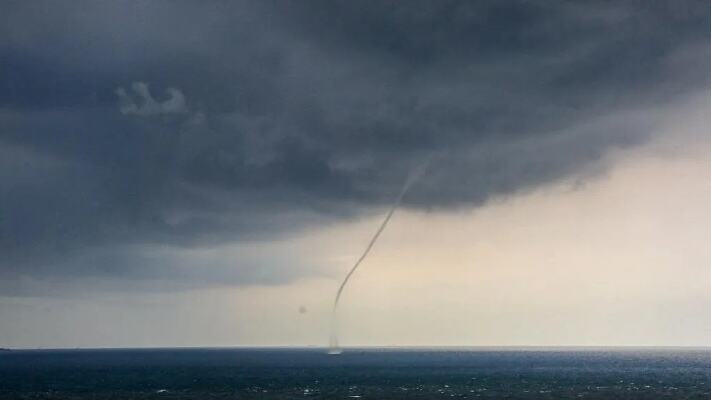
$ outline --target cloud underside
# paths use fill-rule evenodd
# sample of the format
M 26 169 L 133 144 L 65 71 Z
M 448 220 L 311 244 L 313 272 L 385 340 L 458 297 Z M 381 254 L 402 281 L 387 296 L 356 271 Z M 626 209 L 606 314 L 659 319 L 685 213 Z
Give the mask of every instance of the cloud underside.
M 432 210 L 477 207 L 494 196 L 505 196 L 562 179 L 583 179 L 605 168 L 601 161 L 608 150 L 644 143 L 661 110 L 705 85 L 709 9 L 695 2 L 669 9 L 653 4 L 490 2 L 372 2 L 317 2 L 271 5 L 261 2 L 202 5 L 198 3 L 8 3 L 0 6 L 0 128 L 0 278 L 69 279 L 84 275 L 135 278 L 173 275 L 206 285 L 213 281 L 174 271 L 143 253 L 150 245 L 182 251 L 234 242 L 243 243 L 287 236 L 306 228 L 373 213 L 393 198 L 410 170 L 430 158 L 429 170 L 406 197 L 404 206 Z M 235 255 L 232 284 L 283 282 L 311 270 L 282 260 L 265 260 L 256 266 Z M 239 272 L 263 267 L 259 274 Z
M 147 116 L 165 114 L 183 113 L 187 112 L 187 108 L 184 96 L 180 90 L 175 88 L 167 88 L 166 92 L 169 97 L 163 101 L 156 101 L 151 93 L 147 84 L 143 82 L 135 82 L 131 85 L 132 95 L 123 87 L 117 88 L 115 92 L 119 100 L 119 109 L 122 114 Z

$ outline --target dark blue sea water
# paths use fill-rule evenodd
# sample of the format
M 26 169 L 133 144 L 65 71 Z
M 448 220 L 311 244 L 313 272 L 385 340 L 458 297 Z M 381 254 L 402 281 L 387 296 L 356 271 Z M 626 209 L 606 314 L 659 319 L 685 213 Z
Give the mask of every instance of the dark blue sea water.
M 483 349 L 352 349 L 338 356 L 330 355 L 319 349 L 151 349 L 147 350 L 43 350 L 0 352 L 0 398 L 7 399 L 341 399 L 435 399 L 458 398 L 548 399 L 711 399 L 711 350 L 673 349 L 576 350 L 510 349 L 499 350 Z

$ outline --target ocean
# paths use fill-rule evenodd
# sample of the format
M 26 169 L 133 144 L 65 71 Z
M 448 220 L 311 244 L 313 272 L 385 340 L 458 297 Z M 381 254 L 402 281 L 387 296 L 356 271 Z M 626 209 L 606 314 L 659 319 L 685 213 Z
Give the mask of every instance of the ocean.
M 195 349 L 19 350 L 0 352 L 0 398 L 5 399 L 446 399 L 711 399 L 711 349 L 540 349 L 536 348 L 508 349 L 477 348 L 473 349 L 347 349 L 342 355 L 328 355 L 324 349 L 271 348 L 267 349 L 223 348 Z

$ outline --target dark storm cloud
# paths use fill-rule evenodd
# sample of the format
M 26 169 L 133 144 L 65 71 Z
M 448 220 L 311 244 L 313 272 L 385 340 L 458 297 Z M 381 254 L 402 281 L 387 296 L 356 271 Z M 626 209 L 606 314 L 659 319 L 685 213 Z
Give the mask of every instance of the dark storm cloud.
M 701 3 L 611 2 L 455 2 L 326 1 L 320 2 L 5 2 L 0 8 L 0 213 L 0 273 L 5 279 L 89 276 L 121 277 L 176 276 L 197 284 L 279 282 L 299 277 L 300 271 L 264 266 L 262 275 L 248 274 L 238 256 L 231 276 L 223 276 L 224 265 L 197 277 L 165 266 L 187 248 L 271 238 L 334 219 L 358 216 L 390 202 L 410 169 L 431 157 L 429 172 L 405 199 L 405 206 L 438 209 L 478 206 L 493 196 L 507 195 L 563 178 L 592 174 L 606 150 L 643 142 L 655 120 L 656 110 L 708 82 L 704 61 L 693 55 L 708 44 L 710 9 Z M 158 260 L 142 254 L 146 246 L 167 246 L 175 252 Z M 186 258 L 185 265 L 202 260 Z

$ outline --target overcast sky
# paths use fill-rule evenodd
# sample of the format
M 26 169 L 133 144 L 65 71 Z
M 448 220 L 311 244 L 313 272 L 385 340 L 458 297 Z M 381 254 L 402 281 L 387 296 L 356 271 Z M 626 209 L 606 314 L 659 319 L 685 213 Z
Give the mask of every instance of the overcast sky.
M 263 345 L 326 345 L 329 308 L 340 281 L 362 251 L 407 177 L 428 164 L 343 296 L 344 345 L 710 345 L 711 253 L 707 248 L 711 198 L 711 138 L 706 134 L 711 98 L 711 6 L 699 1 L 545 1 L 371 1 L 249 2 L 145 1 L 2 2 L 0 15 L 0 347 Z

